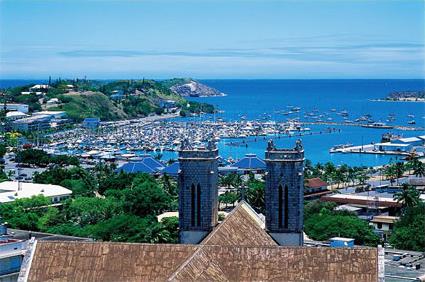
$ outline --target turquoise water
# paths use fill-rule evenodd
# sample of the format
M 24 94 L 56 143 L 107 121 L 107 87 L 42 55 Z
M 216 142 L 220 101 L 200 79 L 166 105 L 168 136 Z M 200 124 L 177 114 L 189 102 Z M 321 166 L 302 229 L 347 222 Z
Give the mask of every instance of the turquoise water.
M 414 115 L 417 127 L 425 127 L 425 103 L 399 102 L 375 102 L 370 100 L 382 98 L 392 91 L 415 90 L 425 90 L 425 80 L 203 80 L 202 82 L 228 95 L 223 97 L 197 98 L 190 98 L 194 100 L 213 104 L 225 112 L 221 114 L 211 115 L 191 119 L 198 120 L 220 118 L 227 120 L 239 120 L 242 116 L 249 120 L 272 120 L 283 121 L 289 118 L 299 118 L 305 121 L 304 114 L 314 110 L 324 115 L 324 119 L 329 117 L 336 121 L 344 120 L 336 113 L 345 110 L 349 113 L 348 119 L 353 120 L 362 115 L 370 114 L 373 120 L 390 124 L 406 126 L 408 121 L 413 119 L 407 115 Z M 393 156 L 385 156 L 354 154 L 330 154 L 329 150 L 333 145 L 350 143 L 357 145 L 379 142 L 383 133 L 390 132 L 408 137 L 421 135 L 425 135 L 425 131 L 408 131 L 373 129 L 349 126 L 330 126 L 339 130 L 330 134 L 313 135 L 301 137 L 304 145 L 306 157 L 314 162 L 324 162 L 331 161 L 337 164 L 361 165 L 372 166 L 385 164 L 392 161 L 396 161 L 397 157 Z M 257 142 L 250 142 L 255 138 L 248 138 L 247 146 L 238 147 L 225 145 L 233 140 L 221 140 L 218 144 L 221 156 L 226 158 L 231 157 L 235 159 L 243 157 L 247 153 L 254 153 L 263 158 L 268 138 L 257 138 Z M 0 80 L 0 88 L 38 82 L 40 81 L 28 81 Z M 297 137 L 290 138 L 275 138 L 276 146 L 292 147 Z M 285 115 L 278 112 L 289 111 L 288 106 L 301 107 L 300 113 Z M 325 131 L 328 126 L 309 125 L 313 132 Z M 163 159 L 176 158 L 176 154 L 172 152 L 163 152 Z M 389 114 L 395 114 L 395 121 L 391 123 L 386 121 Z M 336 112 L 330 110 L 335 108 Z
M 247 120 L 262 119 L 266 118 L 283 121 L 289 118 L 299 118 L 305 120 L 304 113 L 316 110 L 326 118 L 330 117 L 335 121 L 343 121 L 342 117 L 336 113 L 345 110 L 349 112 L 349 120 L 354 120 L 362 115 L 370 114 L 373 120 L 390 124 L 406 126 L 408 121 L 413 119 L 407 115 L 414 115 L 417 127 L 425 127 L 425 103 L 399 102 L 375 102 L 370 100 L 382 98 L 392 91 L 413 90 L 425 90 L 425 80 L 205 80 L 204 83 L 218 89 L 228 95 L 223 97 L 196 98 L 192 100 L 214 104 L 225 113 L 207 117 L 212 119 L 221 117 L 225 120 L 238 120 L 241 116 L 245 116 Z M 385 164 L 391 161 L 396 161 L 397 157 L 359 154 L 330 154 L 329 150 L 333 145 L 351 143 L 355 145 L 369 144 L 373 142 L 379 142 L 383 133 L 390 132 L 406 137 L 424 135 L 425 131 L 407 131 L 374 129 L 350 126 L 330 126 L 341 130 L 334 133 L 308 136 L 301 137 L 305 150 L 306 157 L 314 162 L 324 162 L 331 161 L 337 164 L 361 165 L 372 166 Z M 220 154 L 225 157 L 241 158 L 247 153 L 255 153 L 263 158 L 267 139 L 254 142 L 247 142 L 248 147 L 236 147 L 226 145 L 227 140 L 222 140 L 219 144 Z M 296 138 L 288 138 L 274 139 L 277 146 L 292 147 Z M 288 106 L 296 106 L 302 108 L 299 114 L 284 115 L 277 112 L 289 110 Z M 308 125 L 315 132 L 322 131 L 329 126 Z M 386 121 L 389 114 L 395 114 L 395 122 Z M 335 113 L 330 110 L 336 109 Z

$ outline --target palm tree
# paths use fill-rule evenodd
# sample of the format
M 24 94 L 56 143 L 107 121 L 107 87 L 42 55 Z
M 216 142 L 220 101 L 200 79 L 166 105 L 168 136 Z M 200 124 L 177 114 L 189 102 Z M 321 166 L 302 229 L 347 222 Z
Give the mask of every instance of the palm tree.
M 425 167 L 424 163 L 423 163 L 416 158 L 412 161 L 411 166 L 412 164 L 413 174 L 417 177 L 421 177 L 425 176 Z
M 414 187 L 405 183 L 402 185 L 402 189 L 401 191 L 394 194 L 393 198 L 403 205 L 403 207 L 413 207 L 420 203 L 420 193 Z
M 385 168 L 385 172 L 384 173 L 387 179 L 389 179 L 391 184 L 393 184 L 395 181 L 396 176 L 395 167 L 392 165 L 390 165 Z
M 403 177 L 403 175 L 405 171 L 405 167 L 404 163 L 400 162 L 397 162 L 395 165 L 395 171 L 397 179 L 396 178 L 397 184 L 398 185 L 399 183 L 398 182 L 399 178 Z

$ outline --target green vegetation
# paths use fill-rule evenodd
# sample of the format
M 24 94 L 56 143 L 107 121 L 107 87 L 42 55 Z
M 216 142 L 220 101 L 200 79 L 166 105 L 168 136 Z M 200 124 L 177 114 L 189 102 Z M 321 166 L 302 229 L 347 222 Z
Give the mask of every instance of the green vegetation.
M 332 163 L 328 162 L 323 165 L 320 163 L 313 165 L 310 160 L 306 160 L 304 174 L 305 178 L 313 178 L 317 177 L 331 184 L 336 184 L 338 189 L 342 183 L 343 186 L 350 185 L 356 185 L 354 184 L 365 185 L 367 178 L 367 167 L 351 167 L 344 164 L 338 167 Z
M 26 95 L 21 95 L 21 91 L 27 91 L 33 85 L 27 85 L 6 90 L 6 100 L 10 102 L 23 103 L 28 104 L 30 112 L 38 111 L 42 110 L 48 100 L 52 98 L 58 98 L 60 103 L 56 106 L 47 108 L 50 110 L 62 110 L 66 112 L 70 118 L 79 121 L 87 117 L 98 117 L 103 121 L 142 117 L 152 114 L 161 114 L 165 111 L 161 106 L 161 102 L 165 100 L 170 100 L 175 101 L 176 107 L 182 110 L 181 115 L 185 116 L 190 114 L 209 113 L 214 112 L 214 107 L 208 104 L 189 101 L 174 93 L 169 89 L 169 85 L 174 85 L 175 81 L 158 81 L 142 79 L 143 80 L 121 80 L 109 82 L 105 82 L 82 79 L 68 80 L 63 80 L 59 79 L 50 83 L 49 89 L 41 89 L 36 91 L 42 92 L 42 95 L 37 95 L 33 93 Z M 73 85 L 73 88 L 68 88 L 68 85 Z M 44 99 L 39 100 L 45 95 Z
M 406 250 L 410 250 L 417 251 L 421 252 L 425 250 L 425 203 L 419 202 L 417 205 L 406 208 L 399 221 L 396 222 L 391 236 L 389 240 L 390 244 L 396 248 Z
M 188 101 L 185 106 L 183 105 L 181 109 L 180 114 L 182 116 L 188 116 L 189 114 L 214 113 L 215 109 L 214 106 L 209 104 L 196 102 L 192 101 Z
M 128 117 L 122 109 L 114 104 L 105 94 L 98 92 L 84 92 L 86 93 L 70 94 L 64 94 L 57 96 L 62 103 L 62 104 L 49 110 L 58 110 L 65 111 L 69 117 L 77 121 L 80 121 L 87 117 L 98 117 L 102 120 L 116 120 L 126 118 Z
M 55 156 L 51 156 L 42 150 L 34 149 L 25 149 L 17 152 L 15 160 L 22 164 L 33 165 L 37 166 L 44 167 L 50 164 L 54 164 L 62 166 L 67 165 L 79 165 L 79 161 L 77 157 L 73 156 L 63 155 Z
M 105 165 L 100 165 L 90 172 L 78 167 L 66 168 L 54 167 L 34 176 L 36 182 L 62 185 L 73 190 L 73 198 L 66 200 L 61 207 L 49 207 L 50 200 L 41 196 L 20 200 L 0 206 L 0 213 L 5 221 L 12 227 L 29 230 L 92 238 L 99 240 L 130 242 L 168 243 L 175 243 L 178 239 L 178 221 L 174 218 L 166 218 L 159 222 L 156 217 L 163 212 L 172 209 L 175 192 L 169 195 L 169 191 L 176 191 L 176 187 L 169 187 L 165 190 L 165 184 L 175 186 L 171 181 L 163 180 L 163 184 L 147 174 L 137 174 L 130 176 L 123 173 L 115 174 L 113 168 Z
M 367 222 L 359 218 L 354 214 L 344 211 L 334 211 L 334 205 L 327 203 L 322 203 L 318 201 L 313 201 L 305 205 L 305 232 L 311 239 L 323 241 L 324 240 L 328 240 L 333 237 L 339 236 L 343 237 L 354 238 L 356 244 L 375 246 L 379 243 L 379 238 L 373 231 L 372 227 L 369 226 Z
M 416 206 L 421 202 L 420 197 L 420 192 L 416 190 L 416 188 L 405 183 L 402 185 L 402 189 L 401 191 L 394 194 L 394 199 L 398 202 L 402 204 L 404 208 L 411 208 Z

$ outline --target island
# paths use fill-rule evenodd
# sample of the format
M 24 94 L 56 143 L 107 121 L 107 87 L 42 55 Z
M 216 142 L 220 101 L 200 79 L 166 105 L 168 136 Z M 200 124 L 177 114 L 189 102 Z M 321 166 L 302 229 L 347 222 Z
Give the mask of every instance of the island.
M 373 101 L 381 101 L 402 102 L 425 102 L 425 91 L 395 91 L 390 93 L 389 92 L 388 96 L 382 99 L 377 99 Z

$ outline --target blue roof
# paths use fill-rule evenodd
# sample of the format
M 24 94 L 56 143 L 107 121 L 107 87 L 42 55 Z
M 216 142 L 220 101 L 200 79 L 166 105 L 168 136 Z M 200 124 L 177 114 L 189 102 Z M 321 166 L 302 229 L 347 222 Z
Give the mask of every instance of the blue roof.
M 266 167 L 265 161 L 259 158 L 254 154 L 246 154 L 244 158 L 240 159 L 240 160 L 231 166 L 238 167 L 238 169 L 251 170 L 264 170 Z
M 177 175 L 179 170 L 180 170 L 180 166 L 179 162 L 175 162 L 170 165 L 166 167 L 161 171 L 169 175 L 175 176 Z
M 143 156 L 139 158 L 136 158 L 131 161 L 126 163 L 120 167 L 116 170 L 118 172 L 123 171 L 127 173 L 153 173 L 157 172 L 163 168 L 165 167 L 162 163 L 147 155 L 148 156 Z
M 100 118 L 85 118 L 83 122 L 100 122 Z

